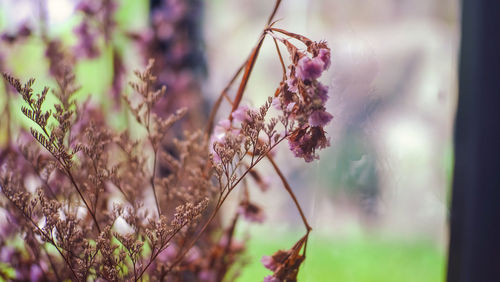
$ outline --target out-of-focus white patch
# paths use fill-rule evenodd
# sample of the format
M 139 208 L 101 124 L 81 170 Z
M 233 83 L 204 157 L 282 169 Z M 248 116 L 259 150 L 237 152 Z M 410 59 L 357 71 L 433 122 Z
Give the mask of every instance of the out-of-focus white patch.
M 40 7 L 38 1 L 26 0 L 8 0 L 4 2 L 0 3 L 0 8 L 4 9 L 7 11 L 16 11 L 5 14 L 7 18 L 5 21 L 7 30 L 16 30 L 22 23 L 29 23 L 31 27 L 38 25 L 40 16 Z M 46 6 L 48 26 L 61 24 L 67 21 L 73 16 L 76 3 L 74 1 L 66 0 L 46 0 Z
M 4 209 L 0 209 L 0 238 L 3 237 L 7 234 L 8 234 L 8 227 L 11 223 L 8 220 L 8 215 Z
M 79 206 L 77 209 L 76 214 L 77 218 L 80 219 L 84 219 L 88 212 L 87 208 L 83 206 Z
M 58 24 L 62 23 L 68 20 L 72 16 L 76 4 L 72 1 L 66 0 L 46 0 L 49 24 L 51 25 Z
M 6 11 L 15 11 L 14 13 L 10 12 L 5 13 L 6 18 L 4 22 L 7 30 L 12 31 L 16 29 L 19 25 L 31 19 L 35 16 L 35 11 L 33 1 L 13 0 L 8 0 L 4 2 L 0 1 L 2 2 L 0 7 Z
M 347 42 L 343 45 L 338 45 L 332 46 L 335 51 L 333 54 L 333 61 L 331 69 L 333 87 L 330 92 L 330 95 L 335 92 L 335 95 L 354 95 L 354 96 L 370 94 L 373 81 L 374 81 L 379 71 L 379 64 L 374 52 L 369 45 L 361 41 L 352 40 Z
M 41 183 L 41 182 L 39 179 L 32 175 L 28 175 L 25 179 L 24 181 L 24 185 L 25 185 L 27 191 L 31 193 L 35 193 L 37 188 L 40 187 Z
M 114 224 L 114 227 L 117 233 L 124 235 L 125 234 L 134 233 L 134 230 L 121 216 L 117 218 Z
M 432 146 L 431 141 L 431 137 L 425 124 L 417 120 L 408 118 L 401 117 L 397 119 L 394 119 L 388 124 L 387 133 L 385 140 L 387 150 L 399 161 L 412 162 L 420 160 L 427 157 Z

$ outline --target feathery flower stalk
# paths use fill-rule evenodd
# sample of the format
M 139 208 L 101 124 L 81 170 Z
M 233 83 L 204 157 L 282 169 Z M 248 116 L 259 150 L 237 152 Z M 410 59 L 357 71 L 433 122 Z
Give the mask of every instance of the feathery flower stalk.
M 213 106 L 204 130 L 187 130 L 180 134 L 179 128 L 193 128 L 193 123 L 185 127 L 187 109 L 159 113 L 158 108 L 168 102 L 165 86 L 161 86 L 165 73 L 156 74 L 154 61 L 150 60 L 144 71 L 135 71 L 136 79 L 130 83 L 131 93 L 124 95 L 121 85 L 127 69 L 124 56 L 117 48 L 113 35 L 121 30 L 112 17 L 118 2 L 110 0 L 83 0 L 76 9 L 84 18 L 75 30 L 78 40 L 74 57 L 61 40 L 44 38 L 50 76 L 56 85 L 51 93 L 47 87 L 34 94 L 34 78 L 23 84 L 12 75 L 4 74 L 5 80 L 26 102 L 21 111 L 33 124 L 30 133 L 38 145 L 27 142 L 13 142 L 10 132 L 7 148 L 0 148 L 0 165 L 1 205 L 14 227 L 0 233 L 2 239 L 23 234 L 26 248 L 33 256 L 19 262 L 17 279 L 73 280 L 78 281 L 101 279 L 112 281 L 172 280 L 193 279 L 212 281 L 235 278 L 229 276 L 240 264 L 244 246 L 233 236 L 241 219 L 254 223 L 264 223 L 265 216 L 259 202 L 251 198 L 252 189 L 268 190 L 269 184 L 257 166 L 264 158 L 268 159 L 298 211 L 306 231 L 291 249 L 261 258 L 264 266 L 274 272 L 263 281 L 295 281 L 301 264 L 306 256 L 308 237 L 312 229 L 297 198 L 272 153 L 285 139 L 293 155 L 309 162 L 319 158 L 317 151 L 330 145 L 324 128 L 334 118 L 327 110 L 328 88 L 318 80 L 331 64 L 330 49 L 325 42 L 315 42 L 303 36 L 274 27 L 274 18 L 282 1 L 277 0 L 265 26 L 250 54 L 223 90 Z M 123 110 L 130 120 L 124 132 L 118 132 L 109 125 L 104 112 L 90 101 L 77 103 L 75 97 L 80 89 L 71 70 L 78 60 L 95 58 L 103 54 L 99 42 L 104 42 L 113 52 L 113 79 L 110 93 L 115 101 L 118 96 L 129 106 L 124 108 L 114 107 L 114 111 Z M 259 107 L 253 108 L 241 102 L 250 87 L 248 82 L 266 37 L 272 37 L 282 71 L 283 77 L 276 91 Z M 166 1 L 165 5 L 173 9 L 169 15 L 153 13 L 156 39 L 169 40 L 165 24 L 186 15 L 183 4 L 176 1 Z M 224 228 L 216 218 L 230 194 L 242 189 L 243 196 L 233 213 L 231 223 Z M 0 257 L 22 257 L 24 250 L 1 245 Z M 27 28 L 3 40 L 14 46 L 30 35 Z M 232 108 L 225 119 L 215 122 L 220 106 L 226 100 Z M 240 78 L 234 98 L 230 94 L 230 88 Z M 294 45 L 290 37 L 305 45 L 306 51 Z M 51 94 L 55 103 L 47 105 L 46 100 Z M 268 111 L 278 111 L 272 119 Z M 8 108 L 2 113 L 10 119 Z M 289 58 L 280 50 L 285 47 Z M 125 32 L 131 38 L 139 35 Z M 250 176 L 255 183 L 246 180 Z

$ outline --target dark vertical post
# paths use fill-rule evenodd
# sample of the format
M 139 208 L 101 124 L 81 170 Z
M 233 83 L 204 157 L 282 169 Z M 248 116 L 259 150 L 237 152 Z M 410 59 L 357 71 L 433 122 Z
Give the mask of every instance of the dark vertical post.
M 208 114 L 202 94 L 201 87 L 206 75 L 206 64 L 203 37 L 203 18 L 204 0 L 185 0 L 181 1 L 163 0 L 150 0 L 150 22 L 153 33 L 152 39 L 148 42 L 147 47 L 148 52 L 146 60 L 150 58 L 156 59 L 153 71 L 158 77 L 158 85 L 167 85 L 167 98 L 160 101 L 157 106 L 157 113 L 163 115 L 170 114 L 183 107 L 189 107 L 188 117 L 182 121 L 184 128 L 202 128 Z
M 455 169 L 453 183 L 452 200 L 450 221 L 451 225 L 447 281 L 500 281 L 500 16 L 499 1 L 473 0 L 462 0 L 462 32 L 460 56 L 459 97 L 455 128 Z

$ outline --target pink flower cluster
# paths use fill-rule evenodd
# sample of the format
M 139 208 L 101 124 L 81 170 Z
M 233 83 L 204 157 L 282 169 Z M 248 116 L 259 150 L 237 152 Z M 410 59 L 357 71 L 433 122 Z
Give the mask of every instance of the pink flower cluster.
M 257 112 L 253 109 L 250 109 L 247 105 L 242 105 L 235 110 L 231 115 L 233 119 L 233 123 L 228 119 L 220 120 L 214 128 L 212 136 L 210 140 L 210 149 L 213 156 L 213 160 L 216 164 L 221 162 L 221 158 L 214 148 L 217 143 L 220 145 L 225 144 L 228 138 L 234 138 L 240 134 L 240 127 L 241 123 L 245 122 L 249 122 L 251 120 L 250 115 L 251 112 Z
M 331 63 L 330 54 L 330 50 L 324 41 L 319 43 L 308 41 L 308 53 L 312 54 L 311 58 L 306 52 L 302 52 L 295 48 L 288 48 L 292 58 L 292 63 L 289 67 L 288 77 L 287 80 L 282 82 L 276 96 L 273 101 L 273 105 L 284 112 L 288 119 L 297 122 L 297 126 L 288 138 L 290 149 L 296 157 L 303 158 L 307 163 L 319 158 L 315 151 L 330 146 L 329 140 L 325 134 L 324 127 L 332 120 L 333 116 L 326 111 L 325 105 L 328 99 L 328 87 L 322 84 L 317 80 L 329 67 Z

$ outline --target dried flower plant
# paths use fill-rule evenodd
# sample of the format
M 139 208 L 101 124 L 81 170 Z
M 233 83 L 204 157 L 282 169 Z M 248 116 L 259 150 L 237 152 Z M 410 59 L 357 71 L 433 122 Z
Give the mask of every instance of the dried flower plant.
M 1 269 L 0 278 L 23 280 L 85 280 L 219 281 L 234 278 L 238 271 L 229 271 L 242 265 L 245 247 L 233 237 L 240 219 L 260 223 L 266 219 L 259 204 L 250 199 L 247 178 L 251 176 L 264 192 L 268 185 L 258 171 L 258 165 L 264 158 L 270 162 L 300 213 L 306 232 L 290 250 L 277 252 L 262 259 L 264 266 L 274 272 L 263 281 L 296 281 L 299 268 L 306 257 L 307 241 L 311 228 L 294 193 L 270 151 L 287 139 L 292 154 L 309 162 L 318 158 L 317 150 L 330 146 L 324 127 L 333 118 L 325 109 L 328 89 L 317 80 L 330 64 L 330 50 L 325 42 L 314 42 L 303 36 L 274 27 L 273 18 L 282 1 L 278 0 L 256 46 L 215 103 L 204 131 L 196 130 L 177 133 L 171 129 L 182 121 L 188 109 L 181 109 L 169 115 L 158 114 L 155 107 L 165 98 L 165 86 L 159 87 L 153 71 L 155 61 L 151 60 L 144 71 L 135 71 L 136 81 L 129 83 L 134 93 L 121 96 L 128 106 L 128 113 L 137 122 L 122 132 L 117 132 L 107 123 L 104 112 L 85 103 L 81 105 L 75 102 L 79 87 L 71 70 L 75 60 L 66 54 L 62 42 L 46 40 L 50 74 L 57 84 L 51 93 L 47 87 L 35 95 L 33 78 L 24 83 L 4 72 L 5 83 L 25 101 L 20 111 L 33 123 L 30 133 L 41 147 L 27 141 L 23 130 L 18 144 L 9 141 L 0 153 L 0 182 L 2 207 L 12 227 L 0 234 L 0 265 L 17 269 L 15 276 Z M 273 38 L 284 76 L 274 95 L 257 109 L 240 104 L 265 37 Z M 106 42 L 111 40 L 110 29 L 114 24 L 101 21 L 116 8 L 111 1 L 85 1 L 77 7 L 86 16 L 77 31 L 81 40 L 77 52 L 87 57 L 99 56 L 99 51 L 95 41 L 100 33 Z M 228 226 L 222 226 L 218 219 L 219 213 L 228 196 L 240 188 L 244 195 Z M 216 114 L 224 98 L 231 103 L 231 112 L 214 126 Z M 241 72 L 243 77 L 233 100 L 227 93 Z M 286 68 L 279 42 L 288 50 L 290 64 Z M 10 246 L 15 238 L 23 238 L 25 250 Z M 291 43 L 292 38 L 305 45 L 305 51 Z M 46 106 L 47 95 L 52 95 L 56 102 Z M 91 23 L 98 32 L 94 36 L 88 27 Z M 268 112 L 278 110 L 278 116 L 270 118 Z M 10 118 L 10 111 L 3 114 Z

